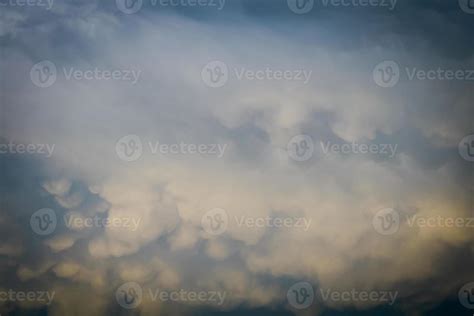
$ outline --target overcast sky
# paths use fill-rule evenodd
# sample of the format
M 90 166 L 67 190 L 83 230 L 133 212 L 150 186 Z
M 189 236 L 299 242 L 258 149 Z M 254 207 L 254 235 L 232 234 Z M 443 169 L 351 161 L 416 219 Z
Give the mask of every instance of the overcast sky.
M 473 1 L 304 0 L 194 0 L 40 1 L 0 0 L 1 81 L 0 96 L 0 313 L 6 315 L 98 315 L 471 315 L 474 307 L 474 182 L 474 88 L 474 5 Z M 35 291 L 35 298 L 23 299 L 14 293 Z M 39 299 L 40 291 L 50 295 L 51 301 Z

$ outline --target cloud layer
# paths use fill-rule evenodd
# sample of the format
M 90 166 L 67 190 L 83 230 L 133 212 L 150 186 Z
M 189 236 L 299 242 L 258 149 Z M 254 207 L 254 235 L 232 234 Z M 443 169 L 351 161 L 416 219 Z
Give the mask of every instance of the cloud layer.
M 315 291 L 385 291 L 397 294 L 396 309 L 404 313 L 422 313 L 443 301 L 457 298 L 459 287 L 473 280 L 474 235 L 466 223 L 460 227 L 413 223 L 414 218 L 472 219 L 472 164 L 459 157 L 458 146 L 461 139 L 473 131 L 472 87 L 470 81 L 410 80 L 406 69 L 473 69 L 472 45 L 465 41 L 473 18 L 456 6 L 398 3 L 394 13 L 378 8 L 325 8 L 296 16 L 285 3 L 239 1 L 227 4 L 221 11 L 211 7 L 162 7 L 145 4 L 137 14 L 125 15 L 114 6 L 87 1 L 54 4 L 52 9 L 5 7 L 0 29 L 5 45 L 2 49 L 1 134 L 4 144 L 17 144 L 1 156 L 0 259 L 3 289 L 55 291 L 53 303 L 16 301 L 3 304 L 0 309 L 46 309 L 52 315 L 126 313 L 115 293 L 124 282 L 137 282 L 143 291 L 142 300 L 134 310 L 141 315 L 192 314 L 201 309 L 226 310 L 261 308 L 298 312 L 287 298 L 287 290 L 298 281 L 310 282 Z M 352 299 L 319 301 L 301 312 L 311 314 L 327 310 L 357 309 L 366 310 L 387 304 L 383 302 Z M 373 79 L 374 66 L 385 60 L 395 60 L 400 67 L 400 81 L 392 88 L 380 88 Z M 52 209 L 58 221 L 53 233 L 43 236 L 36 233 L 29 222 L 36 210 Z M 57 72 L 54 83 L 45 89 L 37 86 L 30 76 L 35 64 L 44 60 L 53 62 Z M 228 79 L 221 88 L 209 87 L 202 75 L 207 63 L 218 60 L 228 67 Z M 374 227 L 379 210 L 392 208 L 401 218 L 397 233 L 383 235 Z M 291 157 L 291 140 L 298 135 L 309 135 L 315 148 L 311 156 L 299 162 Z M 207 292 L 206 299 L 159 300 L 150 295 L 154 290 Z M 140 157 L 125 162 L 120 150 L 133 145 L 124 139 L 141 141 Z M 226 215 L 225 229 L 216 235 L 205 224 L 217 214 Z M 20 154 L 18 144 L 35 144 L 35 154 Z M 377 145 L 377 152 L 366 154 L 360 144 Z M 329 145 L 351 144 L 348 154 Z M 226 294 L 222 302 L 210 299 L 211 292 Z M 296 78 L 299 70 L 310 74 L 307 83 Z M 278 79 L 274 71 L 288 72 L 292 79 Z M 103 71 L 116 72 L 116 79 L 105 80 Z M 397 149 L 389 155 L 382 151 L 384 145 Z M 124 78 L 134 70 L 136 83 Z M 46 144 L 55 149 L 48 157 Z M 442 45 L 437 37 L 451 40 Z M 258 71 L 264 78 L 253 77 Z

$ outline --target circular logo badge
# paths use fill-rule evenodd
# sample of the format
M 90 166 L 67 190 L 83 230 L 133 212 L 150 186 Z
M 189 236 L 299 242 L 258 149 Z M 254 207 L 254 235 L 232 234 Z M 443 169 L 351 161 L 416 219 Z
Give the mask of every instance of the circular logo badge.
M 57 69 L 54 63 L 48 60 L 44 60 L 33 65 L 30 71 L 30 78 L 33 83 L 37 86 L 42 88 L 46 88 L 52 86 L 56 82 L 57 76 Z
M 116 5 L 118 9 L 122 12 L 126 14 L 133 14 L 139 11 L 141 8 L 143 4 L 143 0 L 116 0 Z
M 311 284 L 307 282 L 298 282 L 289 288 L 287 292 L 287 297 L 289 304 L 293 307 L 297 309 L 305 309 L 309 307 L 313 304 L 314 298 L 314 292 L 313 288 Z
M 212 235 L 219 235 L 225 232 L 227 228 L 228 224 L 228 216 L 225 210 L 217 208 L 209 211 L 204 214 L 201 219 L 201 224 L 204 230 L 208 233 Z
M 296 161 L 300 162 L 305 161 L 309 159 L 313 156 L 314 150 L 314 145 L 313 141 L 311 137 L 307 135 L 297 135 L 290 140 L 287 145 L 287 151 L 290 158 Z
M 115 295 L 117 301 L 119 305 L 126 309 L 131 309 L 135 308 L 140 305 L 143 296 L 143 292 L 141 287 L 138 283 L 134 282 L 126 282 L 119 287 L 116 291 Z
M 398 64 L 394 61 L 384 61 L 375 66 L 373 73 L 373 78 L 375 82 L 378 86 L 386 88 L 393 87 L 399 82 L 400 76 L 400 69 Z
M 143 152 L 143 146 L 140 138 L 136 135 L 126 135 L 118 140 L 115 146 L 116 153 L 119 158 L 124 161 L 129 162 L 135 161 L 139 159 Z
M 458 295 L 459 300 L 461 304 L 465 307 L 469 309 L 474 309 L 474 282 L 470 282 L 462 287 L 459 292 Z
M 459 0 L 459 5 L 461 9 L 465 12 L 469 14 L 474 14 L 474 0 Z
M 472 162 L 474 162 L 474 135 L 468 135 L 462 139 L 458 146 L 459 153 L 461 157 L 467 161 Z
M 201 73 L 201 77 L 204 83 L 208 86 L 214 88 L 218 88 L 223 86 L 227 83 L 228 79 L 228 68 L 226 64 L 220 61 L 212 61 L 203 67 Z
M 400 217 L 399 213 L 395 210 L 391 208 L 386 208 L 377 212 L 373 218 L 372 224 L 375 230 L 379 233 L 383 235 L 391 235 L 398 232 L 400 223 Z
M 313 9 L 314 5 L 314 0 L 287 0 L 288 8 L 289 6 L 290 10 L 297 14 L 305 14 L 309 12 Z
M 30 225 L 32 229 L 36 234 L 41 235 L 48 235 L 54 232 L 56 228 L 57 224 L 57 218 L 56 214 L 53 209 L 44 208 L 34 212 L 30 218 Z

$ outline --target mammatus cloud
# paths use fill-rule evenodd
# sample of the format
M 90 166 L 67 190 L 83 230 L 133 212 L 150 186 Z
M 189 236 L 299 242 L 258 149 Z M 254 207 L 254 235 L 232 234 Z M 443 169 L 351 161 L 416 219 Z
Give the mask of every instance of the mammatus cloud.
M 92 2 L 55 4 L 51 9 L 5 7 L 0 30 L 6 42 L 2 55 L 2 127 L 1 180 L 0 247 L 1 293 L 35 291 L 35 299 L 24 300 L 14 295 L 0 302 L 0 311 L 45 310 L 52 315 L 82 313 L 97 315 L 133 312 L 143 315 L 192 314 L 198 311 L 227 311 L 258 308 L 314 315 L 327 310 L 370 310 L 386 306 L 405 314 L 420 314 L 446 300 L 457 300 L 462 286 L 474 280 L 471 265 L 473 257 L 472 165 L 458 153 L 468 149 L 462 139 L 473 132 L 470 81 L 415 80 L 406 75 L 407 69 L 472 69 L 472 53 L 456 59 L 448 55 L 417 25 L 424 42 L 399 24 L 417 24 L 400 3 L 387 19 L 382 12 L 351 8 L 313 11 L 307 15 L 295 15 L 284 3 L 277 5 L 242 2 L 223 8 L 221 21 L 203 7 L 185 11 L 144 6 L 135 14 L 125 15 L 117 9 Z M 464 38 L 466 13 L 459 9 L 459 20 L 451 18 L 454 13 L 436 14 L 437 10 L 404 4 L 431 23 L 449 26 L 454 37 Z M 385 60 L 393 60 L 399 68 L 397 83 L 388 88 L 376 84 L 374 66 Z M 377 29 L 361 37 L 357 29 L 341 28 L 338 19 L 316 18 L 311 14 L 344 17 L 367 30 L 376 21 Z M 47 59 L 55 67 L 54 78 L 37 64 Z M 280 16 L 296 31 L 294 36 L 277 24 Z M 54 224 L 54 230 L 43 235 L 42 226 Z M 260 7 L 269 7 L 262 18 L 255 17 Z M 127 74 L 138 74 L 134 80 L 126 80 Z

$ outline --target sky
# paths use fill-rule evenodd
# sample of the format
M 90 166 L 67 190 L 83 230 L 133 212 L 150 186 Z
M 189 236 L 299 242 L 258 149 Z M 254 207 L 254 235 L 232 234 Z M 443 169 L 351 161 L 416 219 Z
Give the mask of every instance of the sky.
M 470 0 L 113 0 L 0 0 L 0 315 L 312 315 L 331 316 L 354 315 L 472 315 L 474 308 L 474 105 L 474 2 Z

